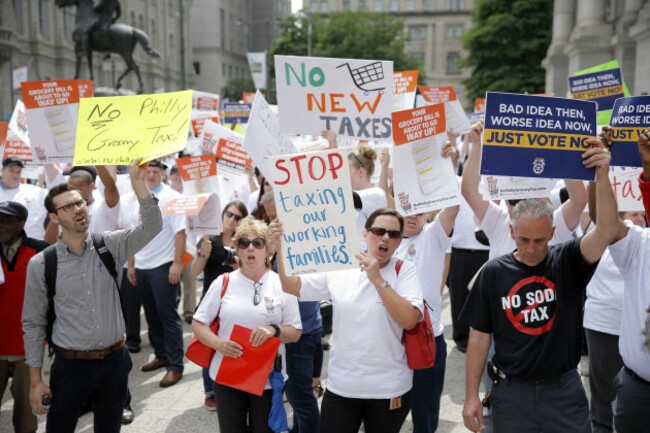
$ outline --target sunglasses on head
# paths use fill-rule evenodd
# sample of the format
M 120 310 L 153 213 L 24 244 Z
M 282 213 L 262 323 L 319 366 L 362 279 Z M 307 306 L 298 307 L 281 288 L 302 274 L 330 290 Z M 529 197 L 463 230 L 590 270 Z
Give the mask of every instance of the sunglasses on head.
M 264 239 L 260 238 L 256 238 L 252 240 L 251 240 L 247 238 L 240 238 L 237 244 L 238 248 L 243 249 L 247 249 L 251 244 L 252 243 L 255 249 L 261 249 L 266 246 L 266 242 Z
M 236 215 L 230 211 L 226 211 L 226 213 L 225 215 L 229 218 L 233 218 L 233 216 L 236 221 L 240 221 L 243 217 L 238 215 Z
M 402 234 L 401 231 L 397 230 L 387 230 L 383 228 L 379 227 L 372 227 L 366 230 L 370 232 L 377 236 L 381 237 L 388 233 L 388 236 L 392 239 L 397 239 L 401 238 Z
M 523 199 L 509 199 L 511 200 L 507 200 L 507 203 L 511 205 L 511 206 L 515 206 Z

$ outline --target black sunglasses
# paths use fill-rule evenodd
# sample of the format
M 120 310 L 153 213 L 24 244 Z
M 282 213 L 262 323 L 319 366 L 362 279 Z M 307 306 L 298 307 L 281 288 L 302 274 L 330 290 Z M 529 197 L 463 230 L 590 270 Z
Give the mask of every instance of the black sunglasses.
M 260 303 L 261 299 L 260 291 L 263 284 L 262 282 L 257 281 L 255 282 L 254 283 L 254 295 L 253 302 L 256 307 L 259 303 Z
M 226 211 L 225 215 L 229 218 L 233 218 L 233 216 L 236 221 L 240 221 L 243 217 L 243 216 L 236 215 L 230 211 Z
M 379 227 L 372 227 L 366 230 L 370 232 L 377 236 L 381 237 L 388 233 L 389 237 L 392 239 L 397 239 L 401 238 L 402 234 L 401 231 L 397 230 L 387 230 L 383 228 Z
M 251 244 L 252 243 L 254 247 L 254 248 L 259 249 L 265 248 L 266 242 L 263 238 L 256 238 L 252 240 L 251 240 L 247 238 L 240 238 L 237 243 L 238 248 L 243 249 L 247 249 Z

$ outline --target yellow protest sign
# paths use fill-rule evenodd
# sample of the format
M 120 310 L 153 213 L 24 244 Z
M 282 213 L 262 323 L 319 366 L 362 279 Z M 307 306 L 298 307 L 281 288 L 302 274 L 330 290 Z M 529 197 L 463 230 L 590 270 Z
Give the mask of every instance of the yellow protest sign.
M 81 98 L 79 105 L 74 161 L 74 165 L 102 165 L 129 164 L 138 157 L 143 157 L 144 162 L 180 151 L 185 147 L 188 136 L 192 103 L 192 90 L 160 94 L 110 97 Z

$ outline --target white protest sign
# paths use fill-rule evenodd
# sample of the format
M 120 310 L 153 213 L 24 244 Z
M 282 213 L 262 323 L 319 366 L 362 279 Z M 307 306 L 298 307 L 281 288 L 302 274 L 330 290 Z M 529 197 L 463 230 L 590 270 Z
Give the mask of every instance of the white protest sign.
M 437 87 L 417 86 L 420 92 L 427 103 L 444 103 L 448 131 L 458 134 L 463 134 L 469 132 L 471 126 L 466 114 L 461 105 L 452 86 L 442 87 Z
M 183 193 L 187 196 L 197 195 L 203 193 L 219 193 L 219 188 L 215 158 L 211 155 L 201 155 L 199 156 L 185 157 L 177 159 L 176 161 L 183 184 Z
M 391 123 L 393 76 L 393 61 L 383 61 L 321 58 L 310 57 L 275 56 L 276 85 L 280 114 L 280 125 L 283 132 L 317 135 L 324 130 L 332 130 L 340 136 L 372 140 L 391 141 Z
M 413 70 L 411 71 L 404 71 L 394 72 L 393 77 L 393 111 L 400 111 L 414 108 L 418 77 L 418 70 Z
M 211 93 L 193 90 L 192 105 L 192 110 L 200 110 L 217 111 L 219 108 L 219 95 Z
M 9 122 L 9 130 L 13 131 L 17 135 L 19 139 L 28 144 L 29 144 L 28 126 L 27 124 L 26 109 L 24 104 L 21 100 L 17 100 L 15 107 Z
M 297 152 L 289 136 L 281 132 L 278 119 L 258 89 L 255 98 L 244 138 L 243 147 L 246 152 L 252 159 L 256 167 L 261 171 L 265 178 L 269 179 L 271 175 L 268 160 L 270 156 L 295 153 Z
M 283 224 L 282 251 L 286 271 L 289 276 L 354 268 L 358 266 L 355 256 L 359 251 L 355 213 L 350 180 L 348 160 L 343 151 L 337 149 L 325 151 L 270 157 L 272 176 L 272 185 L 277 213 Z
M 482 194 L 485 200 L 512 200 L 549 197 L 555 181 L 553 179 L 521 177 L 501 176 L 482 176 L 481 184 L 479 186 L 479 190 Z
M 614 166 L 610 168 L 609 178 L 616 196 L 619 212 L 634 211 L 644 211 L 643 200 L 639 186 L 639 177 L 643 170 L 642 168 L 637 168 Z
M 235 131 L 217 124 L 211 121 L 207 121 L 204 126 L 201 136 L 202 147 L 206 153 L 216 155 L 217 170 L 220 175 L 228 177 L 239 176 L 247 176 L 245 169 L 252 166 L 252 160 L 243 149 L 243 136 Z
M 395 147 L 393 151 L 393 172 L 396 209 L 403 215 L 413 215 L 460 204 L 461 198 L 459 187 L 450 158 L 443 158 L 441 154 L 446 138 L 445 108 L 443 104 L 436 104 L 410 110 L 406 110 L 392 113 L 393 120 Z
M 247 55 L 249 66 L 256 89 L 267 89 L 266 80 L 267 76 L 266 61 L 266 51 L 261 52 L 251 52 L 247 53 Z
M 187 218 L 187 226 L 190 234 L 220 234 L 222 230 L 221 207 L 220 201 L 218 195 L 214 193 L 207 193 L 197 195 L 177 197 L 169 200 L 162 212 L 163 214 L 178 215 L 185 215 Z

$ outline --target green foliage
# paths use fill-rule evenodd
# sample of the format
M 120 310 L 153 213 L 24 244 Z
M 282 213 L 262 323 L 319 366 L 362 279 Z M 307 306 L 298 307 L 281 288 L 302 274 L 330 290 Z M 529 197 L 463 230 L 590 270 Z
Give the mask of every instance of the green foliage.
M 221 98 L 236 102 L 242 99 L 242 92 L 255 92 L 256 90 L 253 80 L 250 78 L 233 78 L 228 81 L 226 86 L 222 88 L 221 94 Z M 265 90 L 259 89 L 263 92 Z
M 486 91 L 493 91 L 519 93 L 543 93 L 545 88 L 545 71 L 541 65 L 551 40 L 552 7 L 551 0 L 476 0 L 473 18 L 474 26 L 464 35 L 463 44 L 469 55 L 460 61 L 461 66 L 474 68 L 471 77 L 463 82 L 466 88 L 468 98 L 473 101 L 477 97 L 484 97 Z

